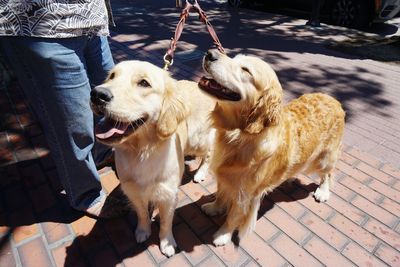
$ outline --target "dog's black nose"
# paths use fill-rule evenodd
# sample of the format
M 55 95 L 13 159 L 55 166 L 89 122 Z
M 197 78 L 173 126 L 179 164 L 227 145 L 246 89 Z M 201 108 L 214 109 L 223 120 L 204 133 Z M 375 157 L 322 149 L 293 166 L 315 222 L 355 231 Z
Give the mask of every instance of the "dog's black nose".
M 216 49 L 209 49 L 206 54 L 205 57 L 206 60 L 209 61 L 213 62 L 214 61 L 218 60 L 218 59 L 220 56 L 220 52 Z
M 97 87 L 93 89 L 90 94 L 91 100 L 91 102 L 97 105 L 104 105 L 110 102 L 113 98 L 113 96 L 109 89 L 102 87 Z

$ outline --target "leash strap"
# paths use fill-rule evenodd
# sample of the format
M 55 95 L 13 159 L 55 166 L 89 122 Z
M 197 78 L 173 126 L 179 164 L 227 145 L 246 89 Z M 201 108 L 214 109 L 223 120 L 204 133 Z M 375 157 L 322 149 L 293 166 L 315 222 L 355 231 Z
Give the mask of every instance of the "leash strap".
M 180 15 L 180 19 L 176 27 L 174 36 L 175 37 L 171 38 L 170 46 L 163 58 L 165 63 L 164 68 L 166 71 L 173 63 L 174 52 L 178 41 L 182 33 L 186 20 L 188 17 L 191 10 L 194 9 L 199 15 L 199 20 L 205 24 L 210 35 L 211 35 L 214 44 L 218 49 L 222 53 L 226 53 L 214 29 L 209 21 L 207 16 L 198 3 L 197 0 L 194 0 L 194 4 L 192 4 L 187 0 L 186 0 L 186 4 Z

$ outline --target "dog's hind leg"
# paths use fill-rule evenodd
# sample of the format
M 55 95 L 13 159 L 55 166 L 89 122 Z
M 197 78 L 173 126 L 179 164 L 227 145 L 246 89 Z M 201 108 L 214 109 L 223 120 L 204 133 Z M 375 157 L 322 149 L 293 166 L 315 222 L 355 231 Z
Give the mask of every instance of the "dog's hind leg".
M 320 185 L 319 186 L 314 193 L 314 197 L 317 201 L 321 202 L 325 202 L 329 199 L 330 195 L 330 188 L 333 184 L 333 171 L 339 156 L 341 145 L 336 145 L 334 149 L 322 152 L 319 158 L 319 165 L 320 169 L 318 173 L 321 179 Z
M 231 218 L 233 216 L 229 216 L 229 213 L 228 215 L 225 222 L 218 230 L 213 236 L 214 240 L 213 241 L 214 245 L 218 247 L 219 246 L 223 246 L 230 242 L 232 237 L 233 232 L 236 228 L 236 226 Z
M 330 195 L 330 186 L 332 182 L 332 173 L 326 173 L 328 174 L 324 174 L 321 178 L 321 182 L 319 186 L 314 193 L 314 197 L 317 201 L 321 202 L 325 202 L 329 199 Z
M 211 157 L 214 151 L 213 152 L 213 148 L 215 137 L 215 129 L 210 129 L 207 138 L 207 142 L 206 142 L 208 147 L 207 151 L 205 155 L 202 155 L 202 160 L 199 168 L 193 178 L 193 181 L 197 183 L 203 182 L 206 178 L 209 172 L 210 167 Z
M 221 197 L 218 196 L 218 191 L 216 194 L 216 198 L 214 201 L 207 203 L 203 204 L 201 207 L 202 211 L 208 215 L 209 216 L 213 216 L 220 215 L 225 213 L 227 208 L 225 203 L 224 202 Z
M 175 247 L 177 246 L 175 240 L 173 236 L 172 229 L 173 218 L 176 205 L 176 201 L 174 197 L 174 200 L 169 200 L 158 204 L 159 209 L 160 225 L 160 231 L 159 235 L 160 243 L 160 249 L 162 253 L 168 257 L 174 256 L 175 252 Z
M 254 230 L 256 225 L 259 207 L 260 207 L 261 196 L 258 196 L 250 201 L 249 207 L 246 213 L 244 214 L 244 218 L 241 224 L 238 229 L 238 233 L 239 241 L 241 241 L 244 237 L 246 235 L 250 232 Z
M 203 156 L 201 164 L 195 175 L 193 180 L 198 183 L 203 182 L 209 173 L 211 157 L 212 157 L 214 140 L 215 138 L 215 130 L 213 129 L 209 132 L 207 144 L 208 142 L 208 148 L 206 153 L 205 156 Z
M 249 225 L 244 226 L 244 224 L 247 224 L 248 214 L 251 211 L 246 208 L 251 208 L 249 203 L 247 207 L 243 206 L 243 204 L 233 203 L 229 208 L 225 223 L 221 226 L 219 230 L 214 234 L 214 238 L 213 242 L 215 246 L 222 246 L 226 244 L 231 241 L 232 235 L 235 230 L 240 229 L 243 223 L 243 227 L 249 228 Z M 250 219 L 248 222 L 251 222 L 251 217 Z
M 202 182 L 204 181 L 207 176 L 209 172 L 209 168 L 210 156 L 208 151 L 207 154 L 204 159 L 203 158 L 200 167 L 197 171 L 194 177 L 193 181 L 197 183 Z

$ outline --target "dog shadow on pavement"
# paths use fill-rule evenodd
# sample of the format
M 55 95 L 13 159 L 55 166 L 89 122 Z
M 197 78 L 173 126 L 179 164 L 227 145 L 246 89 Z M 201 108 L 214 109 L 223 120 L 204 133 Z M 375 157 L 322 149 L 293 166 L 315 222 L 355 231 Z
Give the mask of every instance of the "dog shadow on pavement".
M 209 217 L 201 211 L 201 205 L 213 200 L 214 196 L 211 192 L 203 194 L 198 189 L 207 187 L 192 181 L 193 173 L 186 170 L 178 198 L 178 206 L 175 213 L 173 227 L 173 231 L 177 244 L 176 255 L 169 259 L 159 252 L 159 219 L 155 210 L 151 226 L 152 234 L 148 240 L 140 244 L 136 242 L 134 234 L 137 223 L 137 219 L 134 211 L 123 217 L 110 220 L 97 220 L 88 234 L 77 236 L 66 249 L 66 255 L 65 266 L 73 266 L 83 262 L 89 265 L 98 266 L 115 266 L 122 262 L 126 264 L 138 264 L 149 261 L 159 265 L 173 260 L 179 254 L 184 254 L 191 264 L 195 265 L 203 260 L 202 255 L 208 255 L 209 250 L 219 253 L 212 243 L 212 236 L 225 220 L 224 216 Z M 259 212 L 259 218 L 265 215 L 278 203 L 295 201 L 309 197 L 310 193 L 317 188 L 317 184 L 313 183 L 305 185 L 296 179 L 293 183 L 285 183 L 271 193 L 262 201 Z M 294 192 L 295 198 L 289 195 Z M 182 187 L 190 188 L 190 190 L 182 189 Z M 210 180 L 203 183 L 210 184 Z M 193 198 L 198 199 L 193 202 Z

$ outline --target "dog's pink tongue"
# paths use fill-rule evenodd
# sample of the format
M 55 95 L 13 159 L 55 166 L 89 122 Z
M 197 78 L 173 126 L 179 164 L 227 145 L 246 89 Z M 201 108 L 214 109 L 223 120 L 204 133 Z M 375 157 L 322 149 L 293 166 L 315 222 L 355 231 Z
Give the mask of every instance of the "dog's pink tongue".
M 115 134 L 124 134 L 127 129 L 129 125 L 128 123 L 122 123 L 106 118 L 99 121 L 95 128 L 95 134 L 97 138 L 102 139 L 106 139 L 111 137 Z

